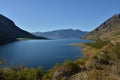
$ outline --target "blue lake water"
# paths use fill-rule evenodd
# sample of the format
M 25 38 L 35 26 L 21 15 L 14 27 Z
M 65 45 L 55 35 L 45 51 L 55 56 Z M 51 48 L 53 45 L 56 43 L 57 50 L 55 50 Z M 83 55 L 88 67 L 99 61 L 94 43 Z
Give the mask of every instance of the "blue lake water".
M 83 43 L 92 42 L 88 40 L 72 39 L 62 39 L 64 40 L 60 39 L 62 40 L 31 40 L 19 41 L 12 43 L 6 45 L 0 46 L 0 58 L 4 59 L 5 61 L 6 59 L 6 64 L 9 65 L 25 65 L 31 68 L 31 67 L 35 67 L 42 66 L 45 68 L 43 69 L 49 69 L 54 65 L 57 63 L 61 63 L 65 61 L 63 60 L 72 60 L 76 59 L 76 56 L 82 56 L 82 51 L 81 53 L 80 47 L 77 47 L 69 45 L 69 44 L 78 43 Z

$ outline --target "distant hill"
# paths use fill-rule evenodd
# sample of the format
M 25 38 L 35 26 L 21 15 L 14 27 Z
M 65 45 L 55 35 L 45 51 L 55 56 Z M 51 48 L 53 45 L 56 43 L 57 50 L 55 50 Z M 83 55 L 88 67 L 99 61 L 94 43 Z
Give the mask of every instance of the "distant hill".
M 16 38 L 26 38 L 39 39 L 46 39 L 43 37 L 39 37 L 35 36 L 28 32 L 21 29 L 15 25 L 13 21 L 4 16 L 0 14 L 0 44 L 2 44 L 16 40 Z
M 117 37 L 117 39 L 120 35 L 120 14 L 117 14 L 113 16 L 103 23 L 98 27 L 94 30 L 87 34 L 84 38 L 87 39 L 95 39 L 108 40 L 114 38 L 112 37 Z
M 50 38 L 79 38 L 87 34 L 87 32 L 79 30 L 67 29 L 60 29 L 62 30 L 57 30 L 46 32 L 39 32 L 31 33 L 37 36 L 44 36 Z

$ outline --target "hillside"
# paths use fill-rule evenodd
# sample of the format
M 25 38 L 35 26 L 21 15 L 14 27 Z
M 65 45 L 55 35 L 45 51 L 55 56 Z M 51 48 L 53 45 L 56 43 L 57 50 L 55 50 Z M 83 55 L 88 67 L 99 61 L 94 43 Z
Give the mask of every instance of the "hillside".
M 67 29 L 60 29 L 62 30 L 57 30 L 46 32 L 37 32 L 33 33 L 34 35 L 39 36 L 44 36 L 50 38 L 59 38 L 57 39 L 62 38 L 79 38 L 87 34 L 87 32 L 79 30 Z
M 26 38 L 39 39 L 46 39 L 43 37 L 38 37 L 33 35 L 28 32 L 21 29 L 15 25 L 13 21 L 4 16 L 0 14 L 0 44 L 2 44 L 10 42 L 16 40 L 16 38 Z
M 33 38 L 40 39 L 41 38 L 42 40 L 42 37 L 38 37 L 33 35 L 28 32 L 21 29 L 15 25 L 13 21 L 0 14 L 0 32 L 1 32 L 5 33 L 13 37 L 18 38 Z
M 98 27 L 94 30 L 87 34 L 84 38 L 87 39 L 95 39 L 108 40 L 112 38 L 113 37 L 120 35 L 120 14 L 117 14 L 113 16 L 109 19 L 103 23 Z
M 0 45 L 8 43 L 15 41 L 17 41 L 17 39 L 8 35 L 9 34 L 1 33 L 0 34 Z

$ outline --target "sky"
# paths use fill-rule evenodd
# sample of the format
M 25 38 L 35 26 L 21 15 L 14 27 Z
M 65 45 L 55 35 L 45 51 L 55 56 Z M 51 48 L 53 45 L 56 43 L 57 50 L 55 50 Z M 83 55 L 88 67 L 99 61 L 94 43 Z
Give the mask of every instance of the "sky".
M 116 14 L 120 13 L 120 0 L 0 0 L 0 14 L 1 14 L 9 18 L 14 21 L 17 26 L 21 28 L 30 32 L 34 32 L 38 31 L 42 32 L 55 30 L 62 29 L 79 29 L 85 31 L 90 31 L 96 28 L 97 27 L 106 20 Z

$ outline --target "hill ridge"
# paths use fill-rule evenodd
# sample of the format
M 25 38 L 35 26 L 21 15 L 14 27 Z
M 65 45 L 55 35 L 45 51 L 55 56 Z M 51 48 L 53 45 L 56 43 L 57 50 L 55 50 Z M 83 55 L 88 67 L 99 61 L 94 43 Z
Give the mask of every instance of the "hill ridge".
M 78 29 L 58 29 L 60 30 L 56 30 L 44 32 L 37 32 L 31 33 L 37 36 L 43 36 L 51 38 L 79 38 L 87 34 L 89 32 L 85 31 L 82 31 Z

